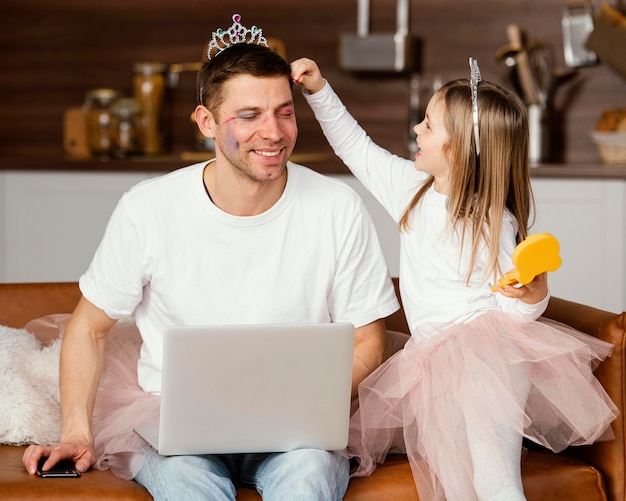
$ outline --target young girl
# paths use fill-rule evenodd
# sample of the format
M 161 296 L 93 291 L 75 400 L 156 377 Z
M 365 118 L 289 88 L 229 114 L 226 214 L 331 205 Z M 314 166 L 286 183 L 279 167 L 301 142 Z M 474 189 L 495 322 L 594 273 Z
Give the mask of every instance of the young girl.
M 372 192 L 399 225 L 401 232 L 400 279 L 401 294 L 412 336 L 403 349 L 389 359 L 359 386 L 359 409 L 352 418 L 348 454 L 358 459 L 357 477 L 371 474 L 400 436 L 404 442 L 421 500 L 524 500 L 520 469 L 523 436 L 556 451 L 610 437 L 610 424 L 618 412 L 591 371 L 610 351 L 612 346 L 559 324 L 537 320 L 547 306 L 549 295 L 545 272 L 528 285 L 499 287 L 494 295 L 489 286 L 513 266 L 511 257 L 517 243 L 526 237 L 532 198 L 528 164 L 528 128 L 526 108 L 517 97 L 498 85 L 481 81 L 475 61 L 471 80 L 451 81 L 436 92 L 427 107 L 425 119 L 415 127 L 418 149 L 413 162 L 396 156 L 374 144 L 349 113 L 311 60 L 301 59 L 292 63 L 292 78 L 304 87 L 304 93 L 333 149 L 359 180 Z

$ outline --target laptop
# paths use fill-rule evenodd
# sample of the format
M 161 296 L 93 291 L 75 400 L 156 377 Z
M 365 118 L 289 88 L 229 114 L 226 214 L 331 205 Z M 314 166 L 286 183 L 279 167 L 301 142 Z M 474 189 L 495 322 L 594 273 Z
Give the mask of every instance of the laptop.
M 347 323 L 316 324 L 236 325 L 214 326 L 176 326 L 165 329 L 159 427 L 134 429 L 161 455 L 176 455 L 281 452 L 302 448 L 340 450 L 347 446 L 350 412 L 354 325 Z

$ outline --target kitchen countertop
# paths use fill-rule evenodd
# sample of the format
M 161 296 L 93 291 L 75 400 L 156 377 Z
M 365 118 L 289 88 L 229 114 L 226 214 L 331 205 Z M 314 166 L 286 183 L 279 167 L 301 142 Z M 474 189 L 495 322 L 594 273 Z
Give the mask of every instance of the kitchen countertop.
M 0 154 L 0 171 L 26 171 L 117 172 L 168 172 L 194 163 L 212 159 L 214 155 L 210 152 L 190 151 L 177 154 L 171 154 L 148 156 L 137 156 L 123 159 L 107 158 L 81 158 L 69 157 L 60 152 L 57 151 L 34 155 L 16 155 L 4 156 Z M 339 169 L 344 168 L 346 173 L 350 173 L 338 159 L 334 159 L 332 155 L 324 153 L 294 153 L 290 159 L 295 162 L 303 164 L 324 173 L 330 173 L 335 171 L 334 160 L 340 164 Z
M 544 178 L 559 178 L 612 179 L 622 179 L 626 180 L 626 165 L 600 164 L 547 164 L 545 165 L 532 166 L 530 172 L 531 177 Z
M 90 171 L 105 172 L 168 172 L 192 163 L 210 159 L 212 153 L 200 152 L 183 152 L 179 154 L 152 156 L 139 156 L 127 159 L 95 159 L 91 158 L 81 159 L 67 157 L 62 153 L 56 151 L 45 154 L 0 156 L 0 171 L 65 171 L 86 172 Z M 534 178 L 573 178 L 596 179 L 626 179 L 626 165 L 618 165 L 581 163 L 580 164 L 544 164 L 531 166 L 530 175 Z M 301 163 L 325 174 L 350 174 L 349 170 L 335 157 L 330 153 L 296 153 L 290 159 L 297 163 Z

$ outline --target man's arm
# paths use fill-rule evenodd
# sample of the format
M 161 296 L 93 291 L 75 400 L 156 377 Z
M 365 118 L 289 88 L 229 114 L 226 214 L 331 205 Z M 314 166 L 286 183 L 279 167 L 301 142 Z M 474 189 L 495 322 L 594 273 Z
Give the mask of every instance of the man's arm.
M 104 350 L 108 332 L 117 321 L 110 318 L 101 310 L 82 297 L 69 321 L 63 337 L 60 360 L 60 391 L 62 415 L 62 428 L 60 444 L 49 446 L 30 445 L 26 450 L 23 457 L 23 463 L 29 473 L 35 473 L 38 461 L 43 456 L 50 456 L 44 467 L 44 471 L 63 459 L 70 459 L 74 461 L 78 470 L 85 473 L 96 461 L 91 428 L 93 410 L 96 394 L 104 363 Z
M 352 381 L 352 398 L 357 397 L 358 385 L 381 364 L 386 355 L 387 347 L 385 321 L 380 319 L 363 326 L 355 329 L 355 342 Z

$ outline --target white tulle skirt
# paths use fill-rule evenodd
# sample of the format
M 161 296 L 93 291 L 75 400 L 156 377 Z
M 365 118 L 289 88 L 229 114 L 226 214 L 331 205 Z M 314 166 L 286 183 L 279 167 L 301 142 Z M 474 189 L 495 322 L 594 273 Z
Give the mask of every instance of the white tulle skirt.
M 610 424 L 618 414 L 617 409 L 593 374 L 593 369 L 611 353 L 612 345 L 553 321 L 516 322 L 510 315 L 491 311 L 466 324 L 452 324 L 433 327 L 413 335 L 404 347 L 367 378 L 359 387 L 359 408 L 352 418 L 347 455 L 359 461 L 354 476 L 367 476 L 383 461 L 390 449 L 403 442 L 421 499 L 476 499 L 479 462 L 488 463 L 491 472 L 495 463 L 509 460 L 512 450 L 519 465 L 522 436 L 557 452 L 568 446 L 588 444 L 600 439 L 612 439 Z M 504 436 L 507 430 L 520 438 L 513 448 Z

